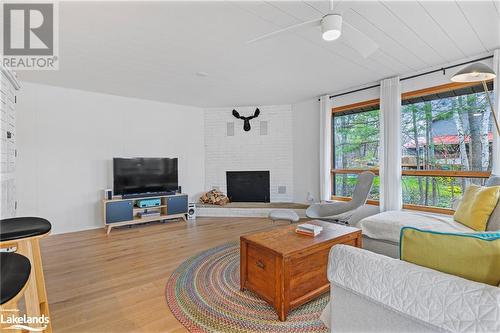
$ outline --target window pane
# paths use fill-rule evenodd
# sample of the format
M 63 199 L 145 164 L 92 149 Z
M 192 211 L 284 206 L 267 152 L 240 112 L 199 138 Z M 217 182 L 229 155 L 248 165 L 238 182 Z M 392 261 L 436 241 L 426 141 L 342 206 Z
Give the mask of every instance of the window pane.
M 379 133 L 379 110 L 375 110 L 365 112 L 343 115 L 336 115 L 333 117 L 334 145 L 334 167 L 338 169 L 349 169 L 351 168 L 360 169 L 372 168 L 378 165 Z
M 446 208 L 452 208 L 452 204 L 453 200 L 459 198 L 462 194 L 466 186 L 472 183 L 474 184 L 483 185 L 485 179 L 473 178 L 441 177 L 417 176 L 402 176 L 402 183 L 403 203 Z
M 351 197 L 355 186 L 357 182 L 357 174 L 335 174 L 335 195 L 340 196 Z M 379 200 L 379 189 L 380 181 L 379 176 L 376 176 L 370 193 L 369 198 L 375 200 Z
M 491 111 L 484 93 L 471 93 L 459 96 L 453 96 L 454 92 L 445 94 L 452 97 L 439 98 L 435 95 L 420 98 L 421 101 L 402 106 L 402 165 L 404 169 L 421 169 L 486 171 L 491 169 L 492 133 L 493 126 Z

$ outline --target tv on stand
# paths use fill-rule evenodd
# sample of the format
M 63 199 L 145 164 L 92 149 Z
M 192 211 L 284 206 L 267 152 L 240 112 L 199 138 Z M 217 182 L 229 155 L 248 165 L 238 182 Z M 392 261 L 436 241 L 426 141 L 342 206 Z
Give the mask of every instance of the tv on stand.
M 119 195 L 126 199 L 158 196 L 175 194 L 178 189 L 178 158 L 152 158 L 138 157 L 136 158 L 113 158 L 113 174 L 114 194 Z

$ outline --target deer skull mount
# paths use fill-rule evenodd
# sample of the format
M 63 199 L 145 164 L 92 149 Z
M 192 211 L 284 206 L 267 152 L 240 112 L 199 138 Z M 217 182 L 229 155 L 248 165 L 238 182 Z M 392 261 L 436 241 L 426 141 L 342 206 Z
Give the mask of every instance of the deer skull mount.
M 244 131 L 250 131 L 251 129 L 250 120 L 259 116 L 260 112 L 260 111 L 257 107 L 254 113 L 254 115 L 246 117 L 240 116 L 240 115 L 237 111 L 233 109 L 232 113 L 235 118 L 241 119 L 244 121 L 244 125 L 243 127 Z

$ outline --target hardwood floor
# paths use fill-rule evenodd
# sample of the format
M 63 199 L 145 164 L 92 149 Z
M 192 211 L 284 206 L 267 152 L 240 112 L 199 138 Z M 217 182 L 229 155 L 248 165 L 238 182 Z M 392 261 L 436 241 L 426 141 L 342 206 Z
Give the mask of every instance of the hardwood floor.
M 269 220 L 261 218 L 199 218 L 194 222 L 170 222 L 116 229 L 108 236 L 100 229 L 50 236 L 42 240 L 41 247 L 49 302 L 54 332 L 187 332 L 183 326 L 173 317 L 165 301 L 164 292 L 165 285 L 172 271 L 187 258 L 203 250 L 231 241 L 238 240 L 241 234 L 273 227 Z

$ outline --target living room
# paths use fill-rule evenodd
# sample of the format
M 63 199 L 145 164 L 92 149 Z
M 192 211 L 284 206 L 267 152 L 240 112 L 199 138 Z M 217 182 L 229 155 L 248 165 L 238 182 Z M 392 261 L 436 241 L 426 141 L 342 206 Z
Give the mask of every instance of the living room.
M 500 3 L 496 1 L 85 1 L 1 2 L 2 43 L 1 84 L 2 135 L 0 252 L 2 265 L 0 277 L 2 331 L 97 332 L 500 332 L 500 160 L 498 111 L 500 60 Z

